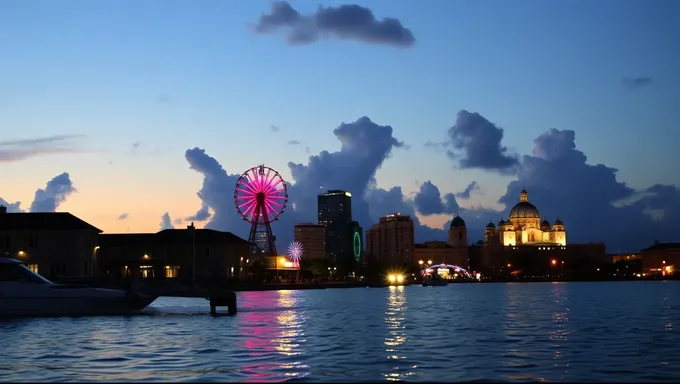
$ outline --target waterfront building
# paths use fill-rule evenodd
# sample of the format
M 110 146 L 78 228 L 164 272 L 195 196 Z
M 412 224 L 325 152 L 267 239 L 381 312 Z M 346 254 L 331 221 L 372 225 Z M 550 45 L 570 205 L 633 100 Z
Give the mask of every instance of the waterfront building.
M 498 242 L 505 246 L 531 245 L 556 246 L 567 246 L 565 227 L 558 217 L 552 225 L 547 219 L 541 220 L 539 210 L 532 204 L 528 201 L 528 191 L 522 190 L 520 194 L 520 200 L 510 211 L 508 220 L 501 219 L 498 224 L 498 228 L 491 222 L 487 225 L 485 233 L 485 243 Z
M 640 253 L 642 261 L 642 272 L 645 273 L 660 275 L 670 275 L 675 273 L 680 266 L 680 243 L 667 243 L 655 242 L 653 245 L 647 248 L 643 249 Z
M 360 259 L 363 242 L 362 230 L 358 223 L 352 220 L 351 203 L 351 193 L 339 190 L 331 190 L 318 196 L 318 224 L 324 226 L 326 230 L 325 249 L 326 259 L 329 265 L 335 267 L 339 267 L 343 272 L 351 272 L 353 264 Z
M 294 241 L 299 242 L 302 246 L 302 262 L 316 260 L 324 260 L 326 253 L 325 243 L 326 241 L 326 229 L 323 225 L 310 223 L 301 223 L 295 225 L 294 232 Z
M 377 261 L 390 265 L 409 265 L 414 263 L 414 223 L 410 216 L 397 213 L 393 213 L 380 218 L 379 223 L 374 224 L 366 233 L 366 246 L 367 252 Z
M 468 237 L 466 224 L 462 217 L 456 215 L 451 221 L 448 232 L 448 241 L 431 241 L 420 244 L 415 244 L 414 260 L 419 266 L 424 267 L 429 265 L 448 264 L 460 266 L 466 269 L 470 267 L 469 254 Z
M 249 242 L 231 233 L 207 229 L 195 229 L 192 224 L 185 229 L 168 229 L 155 233 L 117 234 L 99 234 L 99 247 L 97 251 L 98 265 L 104 274 L 114 277 L 162 278 L 189 280 L 193 278 L 193 266 L 196 266 L 196 279 L 203 281 L 210 278 L 223 279 L 232 279 L 243 278 L 247 272 L 243 270 L 249 261 Z
M 103 231 L 69 213 L 63 212 L 54 212 L 8 213 L 6 207 L 0 205 L 0 255 L 16 258 L 22 261 L 32 270 L 48 278 L 67 277 L 83 277 L 92 276 L 95 271 L 95 255 L 98 243 L 98 235 Z

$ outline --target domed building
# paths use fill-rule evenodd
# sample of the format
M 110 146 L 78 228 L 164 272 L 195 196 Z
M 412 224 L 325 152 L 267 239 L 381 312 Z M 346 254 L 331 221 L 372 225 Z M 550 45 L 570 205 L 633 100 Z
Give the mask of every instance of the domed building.
M 537 245 L 541 244 L 552 245 L 566 246 L 566 232 L 563 224 L 558 218 L 552 225 L 546 220 L 541 221 L 541 217 L 538 208 L 528 201 L 528 191 L 522 190 L 520 194 L 520 200 L 510 211 L 508 220 L 500 220 L 497 234 L 495 226 L 491 222 L 487 227 L 485 233 L 485 238 L 486 242 L 492 241 L 492 239 L 497 238 L 503 246 L 532 245 Z

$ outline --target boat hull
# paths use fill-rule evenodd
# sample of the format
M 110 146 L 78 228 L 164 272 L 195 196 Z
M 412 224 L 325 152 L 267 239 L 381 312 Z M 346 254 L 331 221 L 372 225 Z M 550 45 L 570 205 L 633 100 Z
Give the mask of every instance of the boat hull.
M 73 316 L 97 316 L 120 315 L 132 315 L 140 312 L 154 302 L 157 297 L 127 293 L 123 291 L 111 290 L 102 290 L 91 288 L 68 290 L 77 292 L 65 292 L 61 294 L 43 295 L 17 295 L 8 297 L 6 294 L 0 297 L 0 317 L 50 317 Z

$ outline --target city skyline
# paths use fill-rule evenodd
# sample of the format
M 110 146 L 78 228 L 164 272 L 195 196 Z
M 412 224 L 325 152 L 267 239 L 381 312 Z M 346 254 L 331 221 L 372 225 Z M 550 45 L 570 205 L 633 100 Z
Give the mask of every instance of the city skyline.
M 562 219 L 573 242 L 604 241 L 610 252 L 638 250 L 656 240 L 678 240 L 674 227 L 680 218 L 680 180 L 673 168 L 679 159 L 672 144 L 679 134 L 672 129 L 680 115 L 675 105 L 680 55 L 671 45 L 680 28 L 671 22 L 678 4 L 661 0 L 643 4 L 635 1 L 540 4 L 523 0 L 512 5 L 483 2 L 468 4 L 435 1 L 425 10 L 410 2 L 390 4 L 359 2 L 360 8 L 325 2 L 253 3 L 204 2 L 200 8 L 181 3 L 165 6 L 153 1 L 141 5 L 130 2 L 6 2 L 0 17 L 0 47 L 14 59 L 0 63 L 0 99 L 0 125 L 11 128 L 0 139 L 0 159 L 4 178 L 0 198 L 11 210 L 68 211 L 107 232 L 155 232 L 161 225 L 182 227 L 192 221 L 247 238 L 248 225 L 238 218 L 232 199 L 236 179 L 245 170 L 262 163 L 278 170 L 290 185 L 288 207 L 273 228 L 279 248 L 291 242 L 295 223 L 316 221 L 316 195 L 333 188 L 352 192 L 355 218 L 365 230 L 385 215 L 396 211 L 414 217 L 416 241 L 446 240 L 447 223 L 457 212 L 467 221 L 471 241 L 481 239 L 485 224 L 505 219 L 523 187 L 548 220 Z M 490 37 L 478 31 L 476 23 L 481 19 L 495 24 Z M 150 21 L 148 15 L 162 11 L 168 16 Z M 384 17 L 394 17 L 398 22 L 379 24 Z M 378 21 L 362 18 L 369 9 Z M 313 19 L 315 30 L 302 28 Z M 361 57 L 362 65 L 346 57 Z M 176 23 L 187 26 L 179 34 Z

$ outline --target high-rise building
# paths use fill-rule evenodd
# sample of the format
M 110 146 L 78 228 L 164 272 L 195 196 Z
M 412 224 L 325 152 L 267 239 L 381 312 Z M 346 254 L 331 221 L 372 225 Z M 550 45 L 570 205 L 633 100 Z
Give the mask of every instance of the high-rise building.
M 325 260 L 326 252 L 325 246 L 326 228 L 322 225 L 310 223 L 300 223 L 295 226 L 294 240 L 303 246 L 302 258 L 303 262 L 311 260 Z
M 410 216 L 394 213 L 381 218 L 379 222 L 371 227 L 366 234 L 367 253 L 373 257 L 378 261 L 389 264 L 413 264 L 414 242 L 414 224 Z
M 339 190 L 329 190 L 329 191 L 318 196 L 318 223 L 327 227 L 335 222 L 340 222 L 347 223 L 352 221 L 351 197 L 351 193 Z
M 326 256 L 328 261 L 331 265 L 340 267 L 350 264 L 353 257 L 353 244 L 355 228 L 358 227 L 358 223 L 352 221 L 351 202 L 351 193 L 339 190 L 330 190 L 325 193 L 318 196 L 318 223 L 326 228 Z

